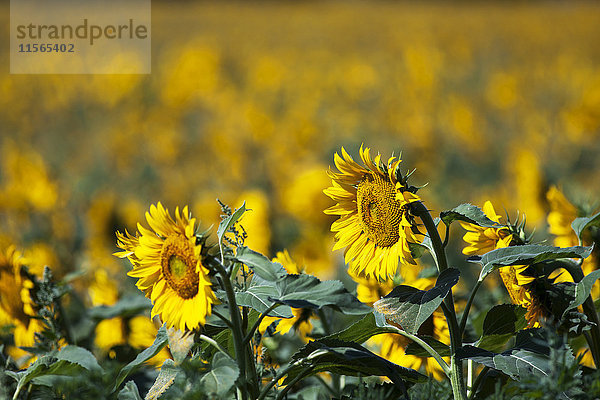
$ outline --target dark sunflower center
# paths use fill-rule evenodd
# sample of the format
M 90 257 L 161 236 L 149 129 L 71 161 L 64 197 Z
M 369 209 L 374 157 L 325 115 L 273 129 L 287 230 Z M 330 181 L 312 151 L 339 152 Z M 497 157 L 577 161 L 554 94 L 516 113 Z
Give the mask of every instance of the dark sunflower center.
M 367 174 L 357 187 L 357 205 L 360 221 L 363 228 L 369 239 L 374 241 L 378 246 L 387 247 L 391 246 L 399 241 L 399 228 L 402 217 L 402 203 L 395 198 L 396 190 L 393 183 L 377 174 Z
M 161 253 L 161 260 L 162 272 L 168 284 L 181 298 L 188 299 L 193 297 L 198 293 L 199 285 L 199 276 L 195 269 L 198 261 L 194 253 L 194 249 L 187 238 L 181 235 L 171 235 L 165 239 Z

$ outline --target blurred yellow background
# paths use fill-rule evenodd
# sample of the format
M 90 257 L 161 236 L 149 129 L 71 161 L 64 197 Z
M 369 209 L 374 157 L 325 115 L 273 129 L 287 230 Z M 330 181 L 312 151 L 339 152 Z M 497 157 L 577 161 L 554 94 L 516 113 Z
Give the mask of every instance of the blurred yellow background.
M 160 200 L 170 209 L 188 204 L 204 228 L 218 224 L 220 210 L 216 198 L 236 208 L 245 200 L 252 211 L 241 222 L 249 233 L 248 245 L 271 256 L 284 248 L 311 272 L 328 279 L 342 262 L 341 253 L 332 253 L 331 219 L 321 212 L 331 203 L 321 192 L 330 184 L 325 172 L 341 145 L 356 157 L 361 142 L 386 155 L 402 151 L 405 169 L 417 168 L 412 184 L 430 184 L 419 193 L 435 213 L 467 201 L 480 205 L 491 198 L 499 211 L 526 212 L 529 225 L 545 230 L 546 190 L 555 183 L 574 195 L 593 201 L 600 192 L 600 6 L 594 3 L 561 2 L 439 3 L 351 2 L 245 2 L 206 3 L 152 2 L 152 75 L 8 75 L 8 48 L 0 54 L 3 67 L 0 83 L 0 244 L 12 243 L 32 254 L 39 264 L 51 264 L 59 273 L 79 269 L 109 268 L 115 273 L 124 266 L 113 255 L 116 229 L 133 231 L 150 204 Z M 1 40 L 8 44 L 8 30 L 0 31 Z M 8 12 L 1 19 L 8 25 Z

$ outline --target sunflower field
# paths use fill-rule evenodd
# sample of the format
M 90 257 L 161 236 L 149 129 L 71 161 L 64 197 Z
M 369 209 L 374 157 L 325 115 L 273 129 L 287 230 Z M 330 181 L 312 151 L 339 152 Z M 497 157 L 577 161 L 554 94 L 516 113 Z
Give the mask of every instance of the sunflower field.
M 600 13 L 596 2 L 270 2 L 152 2 L 152 73 L 144 75 L 25 75 L 0 73 L 0 399 L 234 399 L 238 400 L 403 399 L 600 399 Z M 1 64 L 9 66 L 9 48 L 0 48 Z M 6 27 L 10 19 L 6 6 L 0 16 Z M 0 36 L 8 44 L 7 29 Z

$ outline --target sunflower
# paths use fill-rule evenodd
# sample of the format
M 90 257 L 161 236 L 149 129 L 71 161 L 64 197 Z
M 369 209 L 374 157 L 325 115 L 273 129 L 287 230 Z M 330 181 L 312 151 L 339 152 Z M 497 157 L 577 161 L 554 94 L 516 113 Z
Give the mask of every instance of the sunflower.
M 571 227 L 571 223 L 578 217 L 578 210 L 565 196 L 556 186 L 551 186 L 547 193 L 546 197 L 550 206 L 550 212 L 547 217 L 547 221 L 549 226 L 549 233 L 555 236 L 554 245 L 558 247 L 565 247 L 574 246 L 578 244 L 577 236 Z
M 8 349 L 9 354 L 16 359 L 29 354 L 17 347 L 33 347 L 35 343 L 35 334 L 43 331 L 43 323 L 36 316 L 38 307 L 33 300 L 31 291 L 34 287 L 33 277 L 27 273 L 22 264 L 22 255 L 12 245 L 0 254 L 0 313 L 4 322 L 14 326 L 14 342 L 15 346 Z
M 476 254 L 481 255 L 495 249 L 509 246 L 512 239 L 512 235 L 506 227 L 498 228 L 487 228 L 464 222 L 460 222 L 461 226 L 468 232 L 463 236 L 463 240 L 468 244 L 463 250 L 464 255 L 472 255 Z M 491 202 L 486 200 L 483 207 L 484 214 L 491 220 L 499 224 L 501 217 L 497 215 Z
M 157 329 L 153 322 L 147 316 L 139 315 L 128 319 L 117 317 L 102 320 L 97 325 L 95 331 L 95 345 L 100 349 L 108 354 L 112 358 L 116 358 L 116 353 L 112 347 L 127 344 L 136 349 L 144 349 L 151 346 L 157 334 Z M 103 269 L 98 269 L 95 274 L 95 280 L 91 283 L 88 291 L 91 299 L 93 306 L 111 306 L 115 304 L 119 298 L 117 286 L 114 281 L 109 278 L 107 271 Z M 166 346 L 158 354 L 148 361 L 149 363 L 159 367 L 166 358 L 169 358 L 169 352 Z
M 501 278 L 513 303 L 521 306 L 527 309 L 526 319 L 527 319 L 530 327 L 538 327 L 540 318 L 542 317 L 544 308 L 532 289 L 532 284 L 536 279 L 526 272 L 529 266 L 523 265 L 511 265 L 499 269 Z M 514 227 L 510 226 L 503 226 L 496 228 L 490 228 L 482 227 L 472 224 L 461 222 L 461 224 L 467 231 L 463 238 L 468 245 L 463 249 L 463 253 L 467 255 L 482 255 L 492 250 L 507 247 L 516 242 L 515 237 Z M 497 215 L 491 201 L 486 201 L 483 207 L 483 211 L 488 218 L 493 221 L 500 224 L 501 217 Z
M 276 333 L 284 334 L 288 332 L 293 328 L 305 342 L 308 342 L 308 335 L 312 330 L 313 326 L 310 320 L 312 316 L 312 314 L 310 310 L 299 308 L 292 308 L 293 317 L 289 318 L 267 317 L 264 318 L 259 327 L 259 331 L 264 334 L 267 328 L 274 322 L 279 320 L 275 330 Z M 273 261 L 282 264 L 289 274 L 303 274 L 304 268 L 299 266 L 290 256 L 287 250 L 282 251 L 284 252 L 278 252 Z
M 386 164 L 382 164 L 380 153 L 372 160 L 370 154 L 370 149 L 361 147 L 359 152 L 364 165 L 357 164 L 342 146 L 341 157 L 335 152 L 334 159 L 339 174 L 329 170 L 328 174 L 332 181 L 332 186 L 324 190 L 325 194 L 338 203 L 324 211 L 330 215 L 339 215 L 339 219 L 332 224 L 331 228 L 337 241 L 333 249 L 345 248 L 345 261 L 350 265 L 350 273 L 354 275 L 374 276 L 382 281 L 396 273 L 399 264 L 415 264 L 408 244 L 419 242 L 413 218 L 409 213 L 410 203 L 421 200 L 416 194 L 416 188 L 407 186 L 405 177 L 401 176 L 399 170 L 400 159 L 391 156 Z
M 422 368 L 431 376 L 438 380 L 444 379 L 444 375 L 443 371 L 435 359 L 428 357 L 421 357 L 405 354 L 406 347 L 411 341 L 403 336 L 391 333 L 386 333 L 375 336 L 369 340 L 369 344 L 379 349 L 378 354 L 384 358 L 392 362 L 401 366 L 418 370 Z M 358 279 L 357 296 L 360 301 L 370 305 L 388 293 L 393 289 L 394 285 L 392 281 L 379 282 L 373 279 L 366 279 Z M 449 344 L 450 342 L 449 330 L 444 315 L 438 310 L 433 313 L 431 317 L 425 321 L 419 329 L 418 334 L 430 336 L 444 343 Z M 435 283 L 435 279 L 431 278 L 421 278 L 409 283 L 410 285 L 422 290 L 429 290 Z
M 128 258 L 134 267 L 127 275 L 138 279 L 136 285 L 153 302 L 152 318 L 158 314 L 168 327 L 175 327 L 181 331 L 195 329 L 204 324 L 207 315 L 211 314 L 211 305 L 217 301 L 212 289 L 207 270 L 202 262 L 205 248 L 198 242 L 195 232 L 195 219 L 189 215 L 187 206 L 183 208 L 182 214 L 176 207 L 174 221 L 160 202 L 156 206 L 152 205 L 146 215 L 146 219 L 151 229 L 147 229 L 138 223 L 139 236 L 134 236 L 117 232 L 117 246 L 124 250 L 114 254 L 122 258 Z

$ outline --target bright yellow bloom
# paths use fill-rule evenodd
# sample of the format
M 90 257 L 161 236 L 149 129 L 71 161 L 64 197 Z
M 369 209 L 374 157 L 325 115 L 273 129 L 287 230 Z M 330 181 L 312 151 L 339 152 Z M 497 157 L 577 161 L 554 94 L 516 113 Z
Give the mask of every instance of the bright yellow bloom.
M 337 240 L 333 250 L 345 248 L 345 261 L 350 265 L 350 273 L 355 275 L 373 276 L 383 281 L 396 273 L 399 264 L 415 264 L 408 244 L 418 242 L 413 221 L 409 213 L 409 204 L 420 200 L 419 196 L 411 192 L 398 178 L 396 173 L 401 160 L 391 156 L 385 166 L 382 162 L 380 153 L 372 161 L 369 148 L 361 147 L 360 153 L 364 166 L 357 164 L 342 146 L 342 157 L 334 153 L 334 160 L 339 173 L 328 171 L 333 185 L 323 191 L 338 204 L 324 210 L 326 214 L 339 215 L 339 219 L 333 223 L 331 228 Z
M 405 354 L 406 347 L 410 342 L 410 340 L 398 334 L 387 333 L 374 336 L 369 342 L 380 349 L 378 354 L 388 360 L 401 366 L 418 370 L 422 368 L 431 376 L 438 380 L 442 380 L 445 376 L 441 368 L 435 359 L 431 358 L 419 357 Z M 372 279 L 358 279 L 357 294 L 358 299 L 364 303 L 371 304 L 383 297 L 392 290 L 394 286 L 393 282 L 389 281 L 380 283 Z M 441 311 L 435 311 L 432 316 L 423 323 L 418 332 L 419 335 L 427 335 L 446 344 L 450 344 L 449 330 L 444 316 Z M 427 290 L 433 287 L 435 283 L 435 279 L 431 278 L 420 278 L 408 284 L 421 290 Z
M 549 227 L 549 233 L 555 236 L 554 245 L 558 247 L 570 247 L 578 244 L 578 240 L 575 233 L 571 227 L 571 223 L 577 218 L 578 214 L 576 207 L 572 204 L 556 186 L 551 186 L 546 195 L 550 208 L 550 212 L 548 215 L 547 220 Z
M 175 327 L 181 331 L 196 329 L 205 323 L 206 316 L 211 314 L 211 305 L 217 301 L 212 289 L 207 270 L 202 263 L 202 245 L 197 243 L 195 232 L 195 218 L 190 217 L 186 206 L 181 214 L 176 207 L 174 221 L 165 209 L 160 202 L 156 206 L 152 204 L 145 217 L 152 230 L 147 229 L 138 223 L 139 236 L 117 233 L 117 246 L 124 250 L 114 254 L 119 257 L 129 259 L 134 268 L 127 274 L 138 279 L 136 285 L 153 303 L 152 318 L 158 314 L 168 327 Z
M 293 328 L 304 341 L 308 343 L 308 335 L 312 330 L 313 326 L 310 320 L 312 314 L 310 310 L 298 308 L 292 308 L 293 318 L 281 318 L 268 316 L 264 318 L 259 327 L 259 332 L 264 333 L 269 326 L 274 322 L 280 320 L 275 330 L 276 333 L 284 334 L 288 332 Z M 282 264 L 289 274 L 303 274 L 304 268 L 299 266 L 290 256 L 287 250 L 282 251 L 284 252 L 278 252 L 273 261 Z
M 0 252 L 0 312 L 3 323 L 14 325 L 14 343 L 16 347 L 11 347 L 8 351 L 11 356 L 16 359 L 29 354 L 17 347 L 33 347 L 35 343 L 35 333 L 40 333 L 43 329 L 43 324 L 40 319 L 35 319 L 37 309 L 37 305 L 32 301 L 30 290 L 35 286 L 29 275 L 23 270 L 21 254 L 12 245 L 4 251 Z
M 157 333 L 157 329 L 153 322 L 147 316 L 139 315 L 128 320 L 118 317 L 102 320 L 97 324 L 95 332 L 95 343 L 97 347 L 106 352 L 113 358 L 115 357 L 114 346 L 122 345 L 127 343 L 132 347 L 136 349 L 144 349 L 152 345 Z M 110 279 L 106 271 L 102 269 L 95 272 L 95 280 L 90 284 L 89 291 L 90 297 L 94 306 L 99 306 L 103 305 L 108 306 L 114 305 L 118 300 L 118 290 L 114 281 Z M 165 359 L 169 357 L 169 350 L 165 347 L 161 352 L 147 362 L 159 367 Z
M 499 273 L 513 303 L 522 306 L 528 310 L 526 316 L 530 327 L 535 327 L 539 326 L 539 320 L 543 312 L 543 307 L 532 292 L 529 285 L 536 279 L 524 273 L 528 266 L 520 265 L 511 265 L 499 269 Z M 461 225 L 468 231 L 463 238 L 469 245 L 463 249 L 463 253 L 469 255 L 475 254 L 480 255 L 484 254 L 495 249 L 508 247 L 512 240 L 513 236 L 507 228 L 487 228 L 461 222 Z M 497 215 L 491 202 L 486 200 L 483 209 L 485 215 L 491 220 L 500 224 L 501 217 Z
M 461 226 L 468 232 L 463 236 L 463 240 L 469 245 L 463 249 L 463 253 L 467 255 L 481 255 L 498 248 L 507 247 L 512 239 L 512 236 L 507 228 L 487 228 L 464 222 L 460 222 Z M 501 217 L 497 215 L 491 202 L 486 200 L 482 210 L 489 219 L 495 222 L 499 223 Z

